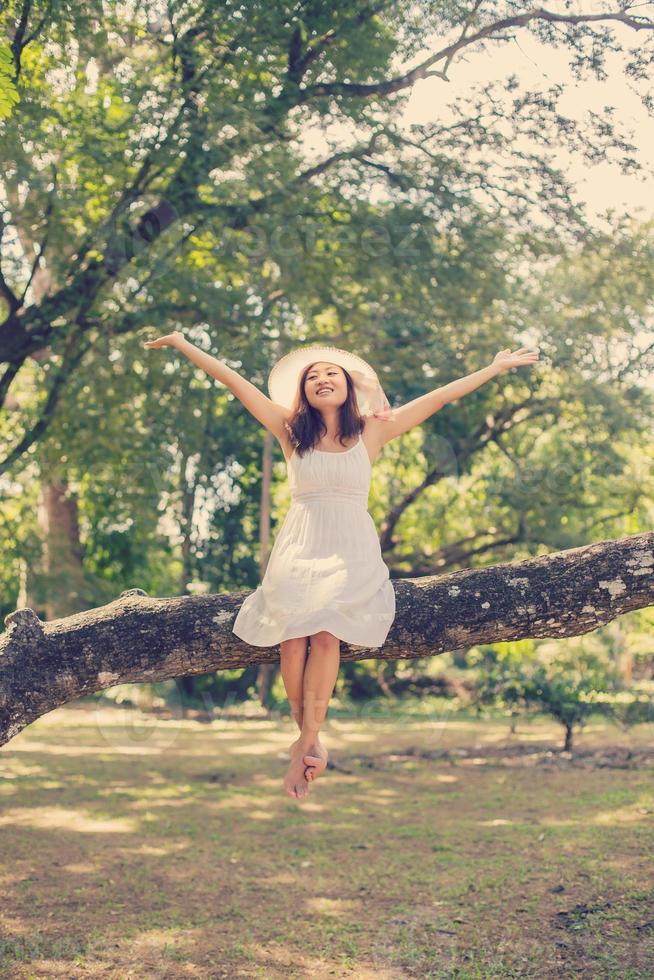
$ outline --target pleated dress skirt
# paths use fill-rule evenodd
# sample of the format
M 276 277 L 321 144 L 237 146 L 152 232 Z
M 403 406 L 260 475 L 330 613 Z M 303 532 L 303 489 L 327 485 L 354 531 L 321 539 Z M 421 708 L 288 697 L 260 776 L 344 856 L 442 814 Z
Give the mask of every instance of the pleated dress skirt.
M 350 644 L 373 647 L 383 646 L 395 616 L 395 592 L 383 559 L 375 524 L 367 508 L 372 469 L 365 444 L 359 435 L 359 441 L 347 451 L 327 452 L 312 449 L 301 458 L 295 451 L 286 463 L 292 502 L 277 535 L 260 586 L 244 600 L 234 621 L 233 632 L 247 643 L 256 646 L 272 646 L 286 639 L 309 636 L 324 630 Z

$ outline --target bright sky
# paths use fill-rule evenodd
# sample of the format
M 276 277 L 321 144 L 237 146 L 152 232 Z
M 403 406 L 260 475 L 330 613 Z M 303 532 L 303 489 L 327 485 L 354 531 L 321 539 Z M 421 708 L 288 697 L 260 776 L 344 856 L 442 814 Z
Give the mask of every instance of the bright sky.
M 635 83 L 624 76 L 625 54 L 607 54 L 605 70 L 609 77 L 603 83 L 594 77 L 578 82 L 570 72 L 569 61 L 573 51 L 563 47 L 556 49 L 543 45 L 523 29 L 514 31 L 515 40 L 492 44 L 485 53 L 476 48 L 457 56 L 448 69 L 449 84 L 437 78 L 423 79 L 414 86 L 405 117 L 407 123 L 448 120 L 447 101 L 467 94 L 492 80 L 501 81 L 514 72 L 521 82 L 520 88 L 506 97 L 510 101 L 524 90 L 547 89 L 559 82 L 567 87 L 558 104 L 562 114 L 581 120 L 588 111 L 600 112 L 608 105 L 616 107 L 615 121 L 627 130 L 625 137 L 639 148 L 637 157 L 645 169 L 638 174 L 623 175 L 617 165 L 607 162 L 593 167 L 580 156 L 560 153 L 560 164 L 567 162 L 568 179 L 576 185 L 579 195 L 587 203 L 589 218 L 595 219 L 608 208 L 634 215 L 641 207 L 640 218 L 654 217 L 654 121 L 631 88 Z M 611 25 L 620 43 L 627 50 L 645 43 L 644 33 L 619 25 Z M 411 67 L 443 46 L 443 38 L 433 40 L 433 46 L 416 58 Z M 651 85 L 651 81 L 637 83 L 641 92 Z M 582 12 L 597 13 L 590 3 Z M 557 9 L 556 2 L 547 9 Z
M 612 25 L 625 53 L 608 53 L 605 64 L 606 80 L 601 82 L 593 76 L 583 81 L 576 81 L 568 65 L 572 52 L 566 48 L 556 49 L 543 45 L 525 31 L 515 31 L 515 39 L 490 47 L 485 53 L 476 49 L 455 59 L 448 70 L 449 84 L 437 78 L 423 79 L 414 86 L 404 117 L 407 124 L 450 119 L 446 103 L 459 96 L 463 97 L 492 80 L 500 81 L 515 73 L 522 84 L 515 92 L 506 94 L 509 101 L 524 91 L 546 90 L 558 83 L 564 85 L 566 91 L 559 97 L 558 108 L 563 115 L 582 120 L 589 110 L 600 114 L 606 105 L 616 107 L 614 119 L 627 141 L 639 148 L 634 155 L 644 169 L 636 174 L 623 174 L 617 165 L 609 161 L 592 166 L 581 156 L 561 150 L 555 159 L 577 191 L 578 198 L 585 202 L 589 219 L 599 226 L 607 227 L 600 217 L 609 209 L 644 220 L 654 217 L 654 120 L 648 114 L 634 88 L 642 93 L 651 87 L 651 78 L 644 83 L 625 78 L 624 69 L 629 50 L 644 43 L 643 32 L 637 32 L 622 25 Z M 642 349 L 654 341 L 654 330 L 639 330 L 633 339 Z M 417 57 L 411 68 L 444 45 L 442 37 Z M 579 4 L 577 12 L 596 13 L 591 4 Z M 654 376 L 642 380 L 644 385 L 654 390 Z M 645 15 L 649 3 L 637 12 Z M 548 4 L 547 9 L 556 9 L 557 4 Z

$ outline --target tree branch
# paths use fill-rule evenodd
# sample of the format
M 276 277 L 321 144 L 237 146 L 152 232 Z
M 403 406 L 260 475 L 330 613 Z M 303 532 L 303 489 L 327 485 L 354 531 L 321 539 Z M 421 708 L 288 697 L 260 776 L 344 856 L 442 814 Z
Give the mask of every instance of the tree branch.
M 19 21 L 16 27 L 10 47 L 13 55 L 15 72 L 14 83 L 18 82 L 21 70 L 21 58 L 23 50 L 38 36 L 43 27 L 50 19 L 52 12 L 52 0 L 48 0 L 46 11 L 32 32 L 26 37 L 26 33 L 33 0 L 24 0 Z
M 88 339 L 82 343 L 80 339 L 81 331 L 75 330 L 71 335 L 63 355 L 62 362 L 53 378 L 47 398 L 39 419 L 0 463 L 0 475 L 9 470 L 12 466 L 43 433 L 52 421 L 60 397 L 65 383 L 68 378 L 78 365 L 87 351 L 92 346 L 92 340 Z
M 342 36 L 343 28 L 352 24 L 359 26 L 365 23 L 385 8 L 391 5 L 388 0 L 381 0 L 381 2 L 363 8 L 356 13 L 353 19 L 345 18 L 339 26 L 339 30 L 331 28 L 311 44 L 307 45 L 306 52 L 302 56 L 301 43 L 301 36 L 299 28 L 295 30 L 289 51 L 289 67 L 288 74 L 290 79 L 297 84 L 301 81 L 311 64 L 335 41 Z
M 32 0 L 24 0 L 19 20 L 11 44 L 11 49 L 14 62 L 15 73 L 14 84 L 18 81 L 21 68 L 21 56 L 23 48 L 27 42 L 23 42 L 28 23 Z
M 34 257 L 32 267 L 27 281 L 20 298 L 20 305 L 22 306 L 37 269 L 44 254 L 50 231 L 50 219 L 52 216 L 54 205 L 54 199 L 56 191 L 57 175 L 57 169 L 55 165 L 53 168 L 53 189 L 49 194 L 44 216 L 44 220 L 45 226 L 41 243 L 38 247 L 38 251 L 34 248 Z
M 413 69 L 394 78 L 374 83 L 347 83 L 343 82 L 317 83 L 306 88 L 302 93 L 302 101 L 307 102 L 313 97 L 344 95 L 361 97 L 365 98 L 378 95 L 389 95 L 409 87 L 422 78 L 436 75 L 449 82 L 444 70 L 430 71 L 432 66 L 445 59 L 447 69 L 457 51 L 490 37 L 496 32 L 512 27 L 522 27 L 533 21 L 541 20 L 548 22 L 576 24 L 612 21 L 621 23 L 636 30 L 654 30 L 654 22 L 646 18 L 637 18 L 627 15 L 624 10 L 618 12 L 582 15 L 569 15 L 553 13 L 542 8 L 538 8 L 519 15 L 498 20 L 482 28 L 474 34 L 466 36 L 465 29 L 458 40 L 435 53 Z
M 535 402 L 531 394 L 527 398 L 518 404 L 507 404 L 496 410 L 494 416 L 485 416 L 476 429 L 467 435 L 460 445 L 459 460 L 467 459 L 493 439 L 500 433 L 505 433 L 561 404 L 554 399 L 545 399 Z M 379 537 L 382 553 L 386 556 L 391 552 L 396 543 L 393 534 L 397 524 L 408 507 L 430 486 L 436 485 L 443 476 L 438 464 L 425 474 L 425 478 L 416 485 L 392 507 L 382 524 Z M 515 419 L 519 412 L 531 405 L 535 406 L 519 419 Z
M 141 217 L 134 228 L 128 224 L 113 236 L 103 260 L 91 262 L 55 294 L 47 298 L 37 307 L 30 307 L 20 319 L 0 324 L 0 361 L 23 359 L 32 351 L 46 345 L 51 332 L 50 321 L 64 314 L 83 297 L 88 308 L 108 280 L 116 277 L 120 271 L 132 258 L 130 251 L 135 241 L 144 241 L 151 245 L 174 223 L 191 211 L 204 216 L 221 214 L 233 229 L 243 230 L 250 217 L 282 200 L 309 179 L 322 173 L 343 159 L 355 159 L 370 154 L 381 134 L 374 133 L 365 145 L 337 153 L 299 174 L 280 190 L 259 198 L 249 198 L 243 205 L 205 204 L 188 187 L 188 178 L 180 171 L 172 179 L 158 204 Z M 184 202 L 177 211 L 172 202 Z M 32 333 L 30 320 L 33 320 L 36 331 Z
M 107 605 L 43 624 L 29 607 L 5 616 L 6 632 L 0 636 L 0 744 L 4 744 L 40 716 L 72 700 L 120 683 L 152 682 L 189 675 L 279 661 L 279 647 L 256 648 L 244 643 L 231 631 L 235 617 L 248 592 L 186 597 L 151 598 L 134 588 Z M 467 569 L 442 576 L 396 581 L 396 618 L 382 648 L 357 647 L 341 641 L 341 660 L 349 661 L 374 658 L 388 660 L 431 656 L 479 643 L 509 642 L 525 638 L 565 637 L 585 634 L 632 610 L 654 604 L 654 531 L 482 569 Z
M 641 361 L 650 353 L 654 352 L 654 343 L 653 343 L 646 346 L 643 350 L 639 350 L 635 356 L 627 361 L 621 369 L 615 373 L 615 381 L 622 381 L 625 376 Z
M 21 302 L 7 283 L 0 267 L 0 293 L 7 302 L 9 309 L 10 318 L 20 306 Z M 4 212 L 0 214 L 0 247 L 4 237 L 4 233 L 6 225 Z
M 0 380 L 0 411 L 3 407 L 11 384 L 20 370 L 22 363 L 9 362 Z
M 391 568 L 391 577 L 394 581 L 403 578 L 413 578 L 418 576 L 441 575 L 447 572 L 452 565 L 468 562 L 470 558 L 486 554 L 508 545 L 515 544 L 523 540 L 522 529 L 511 535 L 500 538 L 494 538 L 484 544 L 480 544 L 473 548 L 464 548 L 462 541 L 453 543 L 442 548 L 429 557 L 427 562 L 424 553 L 420 554 L 399 556 L 401 561 L 411 563 L 411 570 L 407 572 Z M 476 542 L 483 532 L 470 537 Z

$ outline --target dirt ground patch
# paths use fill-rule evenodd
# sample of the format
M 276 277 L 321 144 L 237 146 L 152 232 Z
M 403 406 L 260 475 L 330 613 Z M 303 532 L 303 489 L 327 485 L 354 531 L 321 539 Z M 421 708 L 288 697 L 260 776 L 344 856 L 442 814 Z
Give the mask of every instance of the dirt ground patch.
M 534 720 L 509 736 L 506 723 L 451 717 L 446 719 L 338 717 L 328 720 L 323 733 L 332 763 L 305 803 L 295 802 L 281 791 L 287 747 L 296 734 L 288 718 L 224 717 L 205 723 L 190 717 L 167 720 L 85 701 L 61 708 L 36 722 L 1 750 L 0 976 L 15 978 L 332 978 L 479 978 L 502 977 L 651 978 L 654 959 L 654 897 L 652 865 L 654 814 L 652 725 L 622 733 L 602 722 L 588 725 L 572 754 L 560 752 L 561 730 L 547 720 Z

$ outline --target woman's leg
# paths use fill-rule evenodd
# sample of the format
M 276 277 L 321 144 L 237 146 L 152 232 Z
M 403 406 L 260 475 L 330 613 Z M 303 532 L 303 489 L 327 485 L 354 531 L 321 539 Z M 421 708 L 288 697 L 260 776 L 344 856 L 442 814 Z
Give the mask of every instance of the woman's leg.
M 308 649 L 308 637 L 286 639 L 280 643 L 280 668 L 291 710 L 300 730 L 302 729 L 303 713 L 303 681 Z
M 300 740 L 308 747 L 316 741 L 327 712 L 329 702 L 337 680 L 340 664 L 340 640 L 328 631 L 322 631 L 311 636 L 309 657 L 304 672 L 303 703 L 303 716 Z
M 328 752 L 319 737 L 319 730 L 326 716 L 330 699 L 334 689 L 340 665 L 340 640 L 328 631 L 322 631 L 311 636 L 310 654 L 305 668 L 303 698 L 304 703 L 301 735 L 291 748 L 291 752 L 303 753 L 302 759 L 306 766 L 304 777 L 308 784 L 324 773 L 328 760 Z
M 304 670 L 302 697 L 301 733 L 290 749 L 291 761 L 284 782 L 288 794 L 302 799 L 308 795 L 309 780 L 315 779 L 326 767 L 328 754 L 319 738 L 319 731 L 327 712 L 329 701 L 334 689 L 340 664 L 340 640 L 327 631 L 322 631 L 311 636 L 310 651 Z M 289 657 L 289 673 L 291 677 L 289 699 L 298 700 L 296 688 L 298 670 L 294 675 L 291 665 L 294 661 Z

